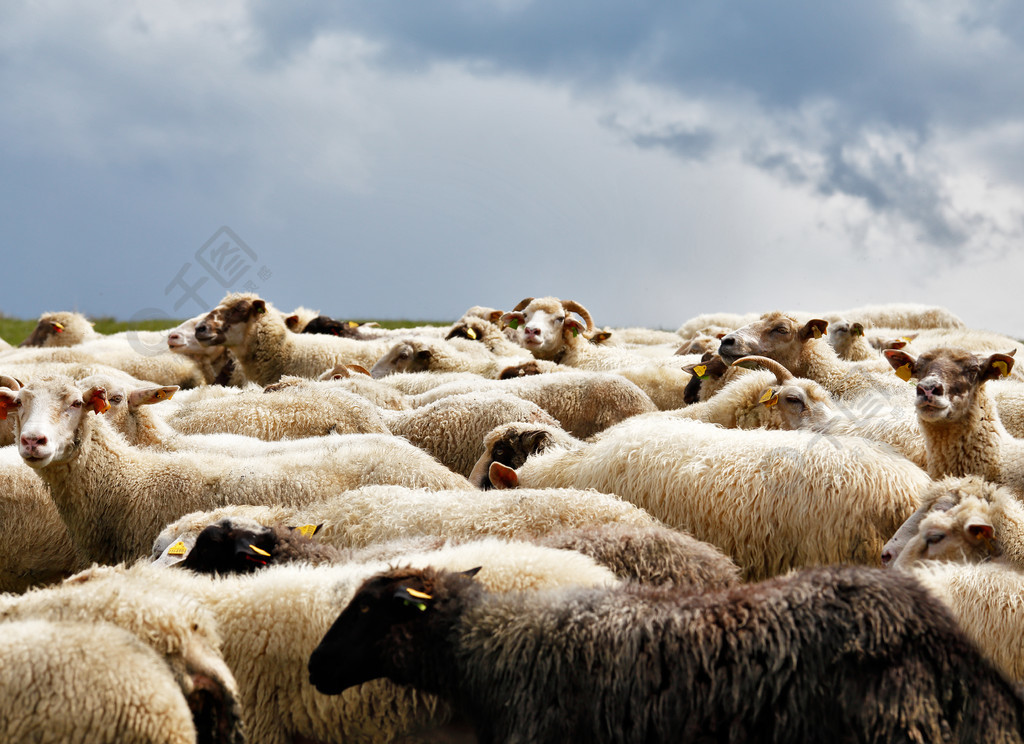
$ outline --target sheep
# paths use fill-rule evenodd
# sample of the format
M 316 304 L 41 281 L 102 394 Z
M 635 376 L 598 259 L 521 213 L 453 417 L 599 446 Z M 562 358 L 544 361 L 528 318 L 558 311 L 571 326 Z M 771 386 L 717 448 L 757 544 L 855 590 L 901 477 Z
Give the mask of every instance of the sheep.
M 499 323 L 503 311 L 475 306 L 454 323 L 444 338 L 448 340 L 463 338 L 480 343 L 493 354 L 500 357 L 518 357 L 530 355 L 515 340 L 516 332 L 510 328 L 502 329 Z
M 729 430 L 700 422 L 665 418 L 635 417 L 602 432 L 590 443 L 566 442 L 567 436 L 536 426 L 510 424 L 488 435 L 488 442 L 559 437 L 559 442 L 528 458 L 517 470 L 493 460 L 492 452 L 487 450 L 469 480 L 475 483 L 482 474 L 496 486 L 593 488 L 625 498 L 668 524 L 716 546 L 737 562 L 747 579 L 764 578 L 796 567 L 826 563 L 851 562 L 880 566 L 881 545 L 918 506 L 918 495 L 931 480 L 920 468 L 885 448 L 856 437 L 822 437 L 802 432 Z
M 319 318 L 323 318 L 329 321 L 331 319 L 321 315 L 320 311 L 307 308 L 303 306 L 299 306 L 293 310 L 291 314 L 287 315 L 284 319 L 286 327 L 291 331 L 295 333 L 303 333 L 310 323 Z
M 915 401 L 918 423 L 925 440 L 928 473 L 936 479 L 946 475 L 975 475 L 1008 486 L 1024 497 L 1024 441 L 1012 438 L 1002 425 L 993 401 L 985 387 L 985 382 L 1009 376 L 1015 362 L 1012 356 L 998 353 L 985 357 L 958 349 L 936 349 L 915 358 L 901 350 L 888 350 L 883 353 L 902 381 L 917 380 Z
M 523 356 L 508 356 L 500 357 L 488 352 L 471 354 L 461 350 L 455 346 L 453 341 L 445 341 L 423 338 L 407 338 L 397 342 L 382 355 L 370 369 L 371 376 L 376 380 L 398 372 L 415 373 L 430 371 L 435 372 L 470 372 L 483 377 L 497 379 L 501 372 L 508 367 L 523 362 Z
M 997 352 L 1013 355 L 1024 350 L 1024 344 L 1010 337 L 990 332 L 975 330 L 929 330 L 918 333 L 911 344 L 904 346 L 901 350 L 915 357 L 930 351 L 936 351 L 943 348 L 957 348 L 980 355 L 985 355 Z M 1017 382 L 1024 382 L 1024 370 L 1017 369 L 1011 371 L 1008 379 Z
M 233 458 L 192 453 L 166 453 L 132 447 L 98 414 L 108 406 L 104 389 L 95 387 L 82 391 L 67 377 L 36 381 L 15 392 L 0 387 L 0 409 L 16 417 L 20 455 L 49 486 L 51 494 L 76 546 L 91 560 L 113 563 L 145 555 L 163 526 L 184 513 L 233 503 L 304 502 L 361 485 L 396 482 L 435 488 L 472 488 L 466 479 L 455 474 L 411 444 L 391 435 L 345 435 L 350 443 L 336 454 L 317 451 L 258 458 Z
M 202 319 L 195 329 L 196 338 L 203 345 L 223 345 L 235 353 L 247 378 L 263 387 L 276 382 L 284 375 L 296 375 L 314 378 L 337 363 L 355 363 L 369 368 L 392 344 L 387 341 L 364 341 L 309 334 L 296 334 L 289 331 L 281 314 L 264 300 L 251 293 L 234 293 L 226 296 L 219 305 Z
M 845 361 L 872 361 L 880 359 L 879 353 L 868 341 L 865 335 L 863 323 L 857 322 L 850 322 L 843 319 L 837 319 L 829 321 L 828 332 L 828 340 L 835 350 L 839 358 Z
M 1007 431 L 1016 438 L 1024 438 L 1024 384 L 1017 382 L 1000 379 L 997 383 L 989 386 L 989 392 L 995 401 L 999 417 Z
M 830 313 L 824 316 L 830 323 L 842 318 L 855 318 L 864 323 L 865 327 L 879 326 L 911 330 L 930 329 L 965 329 L 966 325 L 960 318 L 945 308 L 912 303 L 892 303 L 881 305 L 869 305 Z
M 112 576 L 127 572 L 196 596 L 214 615 L 223 641 L 223 654 L 237 681 L 249 740 L 263 744 L 282 744 L 309 739 L 324 743 L 359 741 L 393 741 L 404 735 L 426 734 L 451 719 L 450 710 L 432 697 L 386 683 L 373 683 L 330 700 L 318 694 L 308 682 L 305 663 L 315 646 L 362 580 L 392 565 L 441 565 L 456 571 L 485 565 L 478 577 L 494 591 L 532 590 L 563 585 L 609 586 L 618 582 L 610 571 L 579 553 L 490 538 L 433 551 L 406 555 L 383 562 L 312 567 L 299 564 L 276 566 L 250 574 L 212 579 L 178 570 L 140 565 L 127 569 L 101 569 Z
M 322 437 L 329 434 L 389 434 L 390 430 L 376 406 L 357 395 L 340 390 L 329 396 L 308 397 L 300 390 L 290 390 L 270 397 L 257 391 L 243 391 L 236 394 L 212 398 L 173 408 L 165 414 L 154 411 L 151 405 L 170 398 L 174 388 L 124 385 L 97 375 L 82 380 L 106 389 L 111 407 L 108 413 L 118 431 L 125 435 L 132 444 L 170 449 L 195 449 L 213 441 L 195 439 L 196 435 L 232 434 L 274 442 L 287 438 Z
M 698 315 L 686 321 L 675 332 L 685 341 L 691 340 L 700 333 L 707 333 L 709 329 L 714 329 L 717 333 L 723 330 L 727 333 L 742 327 L 758 319 L 758 313 L 737 314 L 733 313 L 713 313 Z
M 241 388 L 245 386 L 246 378 L 236 357 L 228 348 L 221 346 L 203 347 L 195 337 L 195 327 L 202 320 L 202 315 L 183 322 L 169 332 L 167 338 L 168 347 L 173 352 L 190 358 L 199 367 L 207 385 L 221 385 Z
M 632 416 L 657 410 L 650 398 L 633 383 L 616 374 L 575 371 L 567 371 L 552 375 L 543 375 L 499 381 L 483 379 L 449 383 L 405 399 L 407 407 L 416 408 L 433 403 L 451 395 L 472 392 L 501 392 L 511 394 L 536 404 L 549 413 L 566 431 L 579 438 L 586 438 L 620 421 Z M 385 421 L 389 421 L 388 414 L 384 414 Z
M 697 590 L 721 588 L 739 583 L 739 571 L 734 562 L 712 546 L 675 530 L 657 525 L 640 528 L 635 525 L 607 523 L 554 531 L 531 541 L 542 546 L 580 552 L 613 571 L 620 578 L 652 583 L 668 583 Z M 273 564 L 302 561 L 315 565 L 353 560 L 366 561 L 366 551 L 343 550 L 314 538 L 318 526 L 301 529 L 278 524 L 266 526 L 244 518 L 225 517 L 204 528 L 179 566 L 202 573 L 238 573 L 249 572 Z M 408 552 L 410 543 L 429 549 L 439 548 L 446 540 L 439 536 L 431 538 L 407 538 L 370 547 L 376 559 L 389 559 L 401 552 Z M 463 541 L 456 538 L 449 543 L 457 544 Z
M 975 564 L 926 560 L 912 566 L 910 573 L 948 607 L 964 632 L 1002 672 L 1019 685 L 1024 684 L 1024 636 L 1021 623 L 1024 592 L 1024 573 L 1019 566 L 997 561 Z
M 33 586 L 48 584 L 58 581 L 85 567 L 85 561 L 76 550 L 46 486 L 31 469 L 23 463 L 16 446 L 0 447 L 0 552 L 0 592 L 22 592 Z
M 41 620 L 0 623 L 0 738 L 6 742 L 34 742 L 46 744 L 195 744 L 197 735 L 191 712 L 172 674 L 157 654 L 132 634 L 108 624 L 58 623 Z
M 666 416 L 698 420 L 731 428 L 797 429 L 802 427 L 804 421 L 817 421 L 831 414 L 835 406 L 830 395 L 816 382 L 794 376 L 778 362 L 764 357 L 743 357 L 735 364 L 758 365 L 769 371 L 736 377 L 711 398 L 675 411 L 665 412 Z
M 906 397 L 906 389 L 888 375 L 883 375 L 884 362 L 879 361 L 879 370 L 860 368 L 839 359 L 835 351 L 824 338 L 828 324 L 824 319 L 813 319 L 801 324 L 794 316 L 776 312 L 763 314 L 759 319 L 722 338 L 718 353 L 728 365 L 740 357 L 755 355 L 775 359 L 796 376 L 815 380 L 837 399 L 851 399 L 870 393 L 879 393 L 896 398 Z
M 20 347 L 67 347 L 77 345 L 87 341 L 100 340 L 105 337 L 95 330 L 92 323 L 82 313 L 61 311 L 59 312 L 46 312 L 41 315 L 33 331 L 21 342 Z
M 556 531 L 598 524 L 618 524 L 640 528 L 655 526 L 659 523 L 645 511 L 613 495 L 568 489 L 523 489 L 477 493 L 469 500 L 463 490 L 428 490 L 394 486 L 370 486 L 348 491 L 339 496 L 299 506 L 272 505 L 256 506 L 236 505 L 185 515 L 167 525 L 153 542 L 150 559 L 169 565 L 184 560 L 202 530 L 224 518 L 241 519 L 261 525 L 322 526 L 316 533 L 318 541 L 342 549 L 357 549 L 399 538 L 441 535 L 455 539 L 468 539 L 492 535 L 512 539 L 530 539 Z
M 859 567 L 829 567 L 798 572 L 759 584 L 700 594 L 636 584 L 606 588 L 565 588 L 500 595 L 488 591 L 468 574 L 436 569 L 393 569 L 366 580 L 312 653 L 308 664 L 310 681 L 322 694 L 339 694 L 352 686 L 383 677 L 447 699 L 471 720 L 478 741 L 670 742 L 695 740 L 761 742 L 846 741 L 901 741 L 1018 742 L 1024 740 L 1024 703 L 1012 686 L 963 635 L 947 609 L 910 577 Z
M 122 571 L 108 572 L 92 567 L 55 586 L 33 589 L 22 595 L 0 595 L 0 628 L 11 622 L 38 619 L 54 622 L 109 623 L 133 634 L 156 652 L 171 672 L 194 715 L 197 725 L 216 733 L 216 741 L 242 742 L 241 719 L 236 681 L 221 654 L 221 636 L 211 613 L 196 599 L 171 587 L 162 586 L 152 580 Z M 205 735 L 203 741 L 214 740 Z

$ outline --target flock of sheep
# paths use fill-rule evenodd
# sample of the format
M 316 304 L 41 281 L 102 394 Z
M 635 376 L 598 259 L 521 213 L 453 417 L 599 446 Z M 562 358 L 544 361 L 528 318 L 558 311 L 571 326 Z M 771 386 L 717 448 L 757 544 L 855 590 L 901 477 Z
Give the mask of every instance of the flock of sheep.
M 1024 376 L 1014 362 L 1020 341 L 970 328 L 943 307 L 876 305 L 828 314 L 701 315 L 670 331 L 598 328 L 582 304 L 550 297 L 524 299 L 509 311 L 475 306 L 451 326 L 392 330 L 338 321 L 300 307 L 290 315 L 248 292 L 228 295 L 218 306 L 170 331 L 99 335 L 79 313 L 47 312 L 20 348 L 0 344 L 0 736 L 3 742 L 669 742 L 1024 742 Z

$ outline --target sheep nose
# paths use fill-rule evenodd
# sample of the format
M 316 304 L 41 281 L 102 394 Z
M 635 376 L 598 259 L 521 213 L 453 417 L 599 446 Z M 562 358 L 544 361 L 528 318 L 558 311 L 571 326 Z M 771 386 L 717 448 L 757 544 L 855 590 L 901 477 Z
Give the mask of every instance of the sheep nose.
M 886 548 L 881 554 L 881 560 L 883 567 L 889 566 L 895 557 L 894 550 Z
M 21 444 L 26 447 L 35 446 L 42 446 L 47 444 L 47 437 L 44 435 L 33 435 L 23 434 L 21 437 Z
M 926 400 L 936 396 L 942 396 L 944 393 L 944 388 L 940 381 L 928 380 L 918 383 L 916 390 L 917 396 L 925 398 Z
M 524 328 L 524 332 L 527 337 L 534 336 L 539 336 L 542 331 L 538 328 L 533 328 L 528 326 Z
M 728 335 L 721 339 L 720 344 L 720 348 L 727 348 L 731 347 L 735 345 L 736 341 L 735 337 Z

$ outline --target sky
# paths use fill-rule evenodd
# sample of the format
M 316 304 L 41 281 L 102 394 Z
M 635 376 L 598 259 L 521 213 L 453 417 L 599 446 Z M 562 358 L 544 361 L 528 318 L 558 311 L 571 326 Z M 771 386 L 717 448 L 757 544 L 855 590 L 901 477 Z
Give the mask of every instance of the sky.
M 21 318 L 64 308 L 116 318 L 190 317 L 214 306 L 228 291 L 255 291 L 283 310 L 305 305 L 339 318 L 453 320 L 474 304 L 509 309 L 525 296 L 553 295 L 583 303 L 599 325 L 675 328 L 699 312 L 791 310 L 822 313 L 873 303 L 910 302 L 945 305 L 972 326 L 1024 337 L 1019 288 L 1024 272 L 1024 4 L 1010 0 L 944 0 L 611 2 L 607 0 L 446 0 L 399 2 L 228 0 L 221 2 L 10 1 L 0 6 L 0 256 L 6 268 L 0 311 Z

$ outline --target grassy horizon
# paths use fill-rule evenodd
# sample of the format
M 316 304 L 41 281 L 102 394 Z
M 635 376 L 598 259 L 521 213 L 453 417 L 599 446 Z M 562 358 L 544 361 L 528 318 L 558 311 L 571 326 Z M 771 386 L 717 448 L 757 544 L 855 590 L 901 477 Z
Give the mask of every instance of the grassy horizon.
M 131 330 L 140 330 L 153 331 L 174 328 L 186 319 L 154 319 L 135 321 L 120 321 L 112 317 L 105 316 L 96 318 L 89 318 L 94 324 L 95 331 L 105 335 Z M 0 314 L 0 338 L 16 347 L 35 329 L 38 319 L 22 319 Z M 445 326 L 450 325 L 452 321 L 372 320 L 383 328 L 392 329 L 422 325 Z M 353 319 L 357 323 L 370 322 L 372 319 Z

